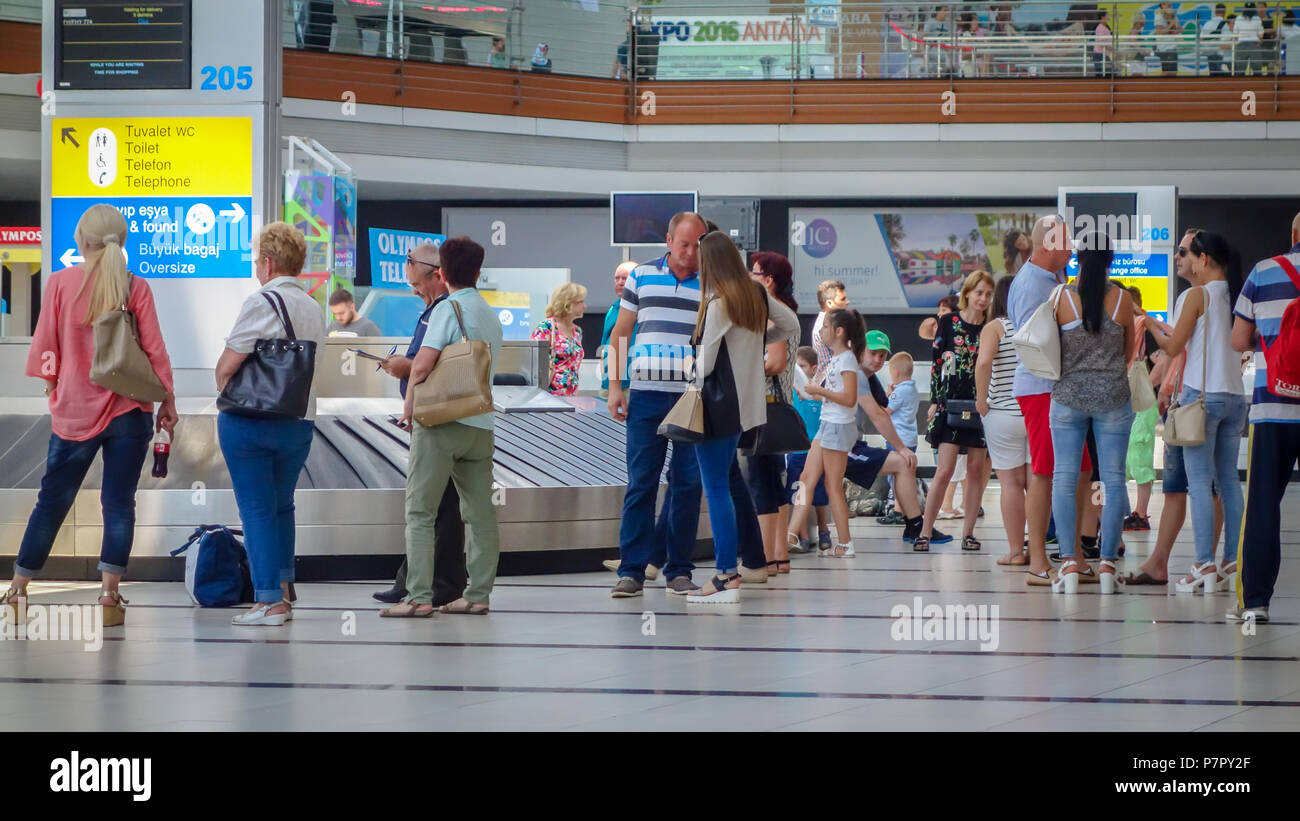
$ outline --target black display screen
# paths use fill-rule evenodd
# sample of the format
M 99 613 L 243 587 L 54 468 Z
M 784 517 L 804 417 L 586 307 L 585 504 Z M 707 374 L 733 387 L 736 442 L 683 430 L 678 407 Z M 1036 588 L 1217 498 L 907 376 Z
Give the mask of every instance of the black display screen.
M 1134 223 L 1137 216 L 1137 192 L 1066 193 L 1066 205 L 1072 212 L 1071 234 L 1078 234 L 1083 228 L 1108 234 L 1113 241 L 1126 243 L 1135 239 Z M 1080 220 L 1080 216 L 1091 219 Z
M 55 84 L 58 89 L 162 89 L 191 88 L 191 48 L 192 14 L 191 0 L 167 0 L 149 3 L 127 2 L 78 3 L 71 0 L 55 0 Z

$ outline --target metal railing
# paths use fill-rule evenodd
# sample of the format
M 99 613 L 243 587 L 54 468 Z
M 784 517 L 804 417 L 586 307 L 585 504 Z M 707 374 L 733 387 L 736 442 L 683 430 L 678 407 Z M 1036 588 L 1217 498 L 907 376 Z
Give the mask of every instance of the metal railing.
M 1213 3 L 1174 2 L 1167 11 L 1152 3 L 1128 2 L 1088 5 L 1042 0 L 996 3 L 901 3 L 822 0 L 789 3 L 722 0 L 706 3 L 587 0 L 475 0 L 459 6 L 460 0 L 282 0 L 286 12 L 285 47 L 425 62 L 638 81 L 703 80 L 892 79 L 983 77 L 1192 76 L 1269 76 L 1300 73 L 1300 38 L 1289 43 L 1300 2 L 1271 5 L 1251 23 L 1242 2 L 1227 3 L 1230 20 L 1213 19 Z

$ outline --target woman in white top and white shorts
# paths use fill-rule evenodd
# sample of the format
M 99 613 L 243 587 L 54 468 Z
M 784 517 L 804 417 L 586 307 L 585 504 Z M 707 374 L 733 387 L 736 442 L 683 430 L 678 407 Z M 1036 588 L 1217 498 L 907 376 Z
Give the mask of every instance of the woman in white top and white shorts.
M 991 466 L 997 471 L 1001 488 L 1001 510 L 1008 543 L 1008 554 L 998 559 L 997 564 L 1020 566 L 1028 564 L 1024 543 L 1026 490 L 1030 458 L 1027 432 L 1022 412 L 1012 392 L 1012 380 L 1019 361 L 1010 339 L 1016 330 L 1007 316 L 1007 298 L 1013 277 L 1003 277 L 995 287 L 993 302 L 993 320 L 986 324 L 981 334 L 978 357 L 975 368 L 976 408 L 981 415 Z

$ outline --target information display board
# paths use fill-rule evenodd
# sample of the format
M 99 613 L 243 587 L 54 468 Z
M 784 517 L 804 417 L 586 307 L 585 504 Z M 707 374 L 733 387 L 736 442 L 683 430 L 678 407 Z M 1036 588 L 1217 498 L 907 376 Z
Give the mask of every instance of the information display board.
M 82 213 L 96 203 L 109 203 L 123 212 L 130 232 L 124 246 L 131 270 L 144 277 L 249 277 L 253 196 L 252 119 L 247 117 L 164 117 L 106 118 L 54 118 L 52 125 L 51 172 L 51 255 L 66 267 L 80 261 L 74 241 L 75 226 Z
M 56 0 L 54 48 L 55 88 L 61 89 L 191 89 L 191 53 L 192 17 L 191 0 L 165 0 L 147 3 L 104 2 L 88 3 L 71 0 Z

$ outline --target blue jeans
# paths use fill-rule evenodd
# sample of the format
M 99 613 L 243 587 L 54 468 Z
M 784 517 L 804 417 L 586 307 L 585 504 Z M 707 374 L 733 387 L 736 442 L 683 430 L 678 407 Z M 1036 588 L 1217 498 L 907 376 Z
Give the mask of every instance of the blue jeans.
M 1105 490 L 1105 499 L 1114 503 L 1104 503 L 1102 515 L 1101 558 L 1113 560 L 1117 558 L 1126 505 L 1120 502 L 1121 497 L 1126 496 L 1125 463 L 1134 413 L 1129 402 L 1110 412 L 1098 413 L 1075 410 L 1052 399 L 1050 410 L 1050 423 L 1055 460 L 1052 493 L 1052 509 L 1062 559 L 1072 558 L 1077 534 L 1075 501 L 1081 461 L 1090 423 L 1097 443 L 1100 478 Z
M 628 481 L 623 504 L 619 538 L 621 559 L 619 575 L 643 582 L 646 565 L 655 552 L 655 511 L 660 477 L 667 456 L 668 440 L 658 435 L 657 429 L 681 395 L 662 391 L 633 390 L 628 393 L 628 416 L 626 424 L 626 457 Z M 666 560 L 662 570 L 667 581 L 682 576 L 689 577 L 693 568 L 691 557 L 698 529 L 701 484 L 694 446 L 673 446 L 669 472 L 669 496 L 666 502 L 666 538 L 659 542 L 665 546 Z
M 694 444 L 704 491 L 708 500 L 708 509 L 715 555 L 716 567 L 719 573 L 727 574 L 736 573 L 739 541 L 737 515 L 737 507 L 732 495 L 732 479 L 733 465 L 738 478 L 739 472 L 736 451 L 740 436 L 735 435 L 705 440 Z M 739 483 L 741 494 L 748 494 L 742 479 Z M 749 507 L 749 516 L 754 517 L 751 501 Z
M 280 585 L 294 580 L 295 522 L 294 490 L 312 444 L 314 422 L 296 419 L 259 419 L 222 412 L 218 415 L 217 428 L 220 447 L 231 477 L 233 489 L 243 527 L 256 602 L 278 603 L 284 596 Z
M 33 577 L 43 568 L 55 539 L 99 450 L 103 449 L 103 474 L 101 482 L 101 502 L 104 527 L 98 569 L 102 572 L 124 574 L 133 542 L 135 519 L 135 492 L 149 448 L 153 426 L 150 414 L 137 408 L 115 417 L 101 433 L 85 441 L 66 440 L 51 434 L 45 471 L 35 506 L 31 514 L 14 567 L 15 574 Z
M 1203 445 L 1183 447 L 1195 541 L 1196 563 L 1201 564 L 1215 560 L 1213 487 L 1217 484 L 1223 505 L 1225 544 L 1223 564 L 1236 561 L 1240 530 L 1244 507 L 1244 499 L 1237 471 L 1239 445 L 1249 409 L 1249 400 L 1245 396 L 1228 393 L 1206 393 L 1206 436 Z M 1201 392 L 1185 386 L 1180 397 L 1180 404 L 1192 404 Z

